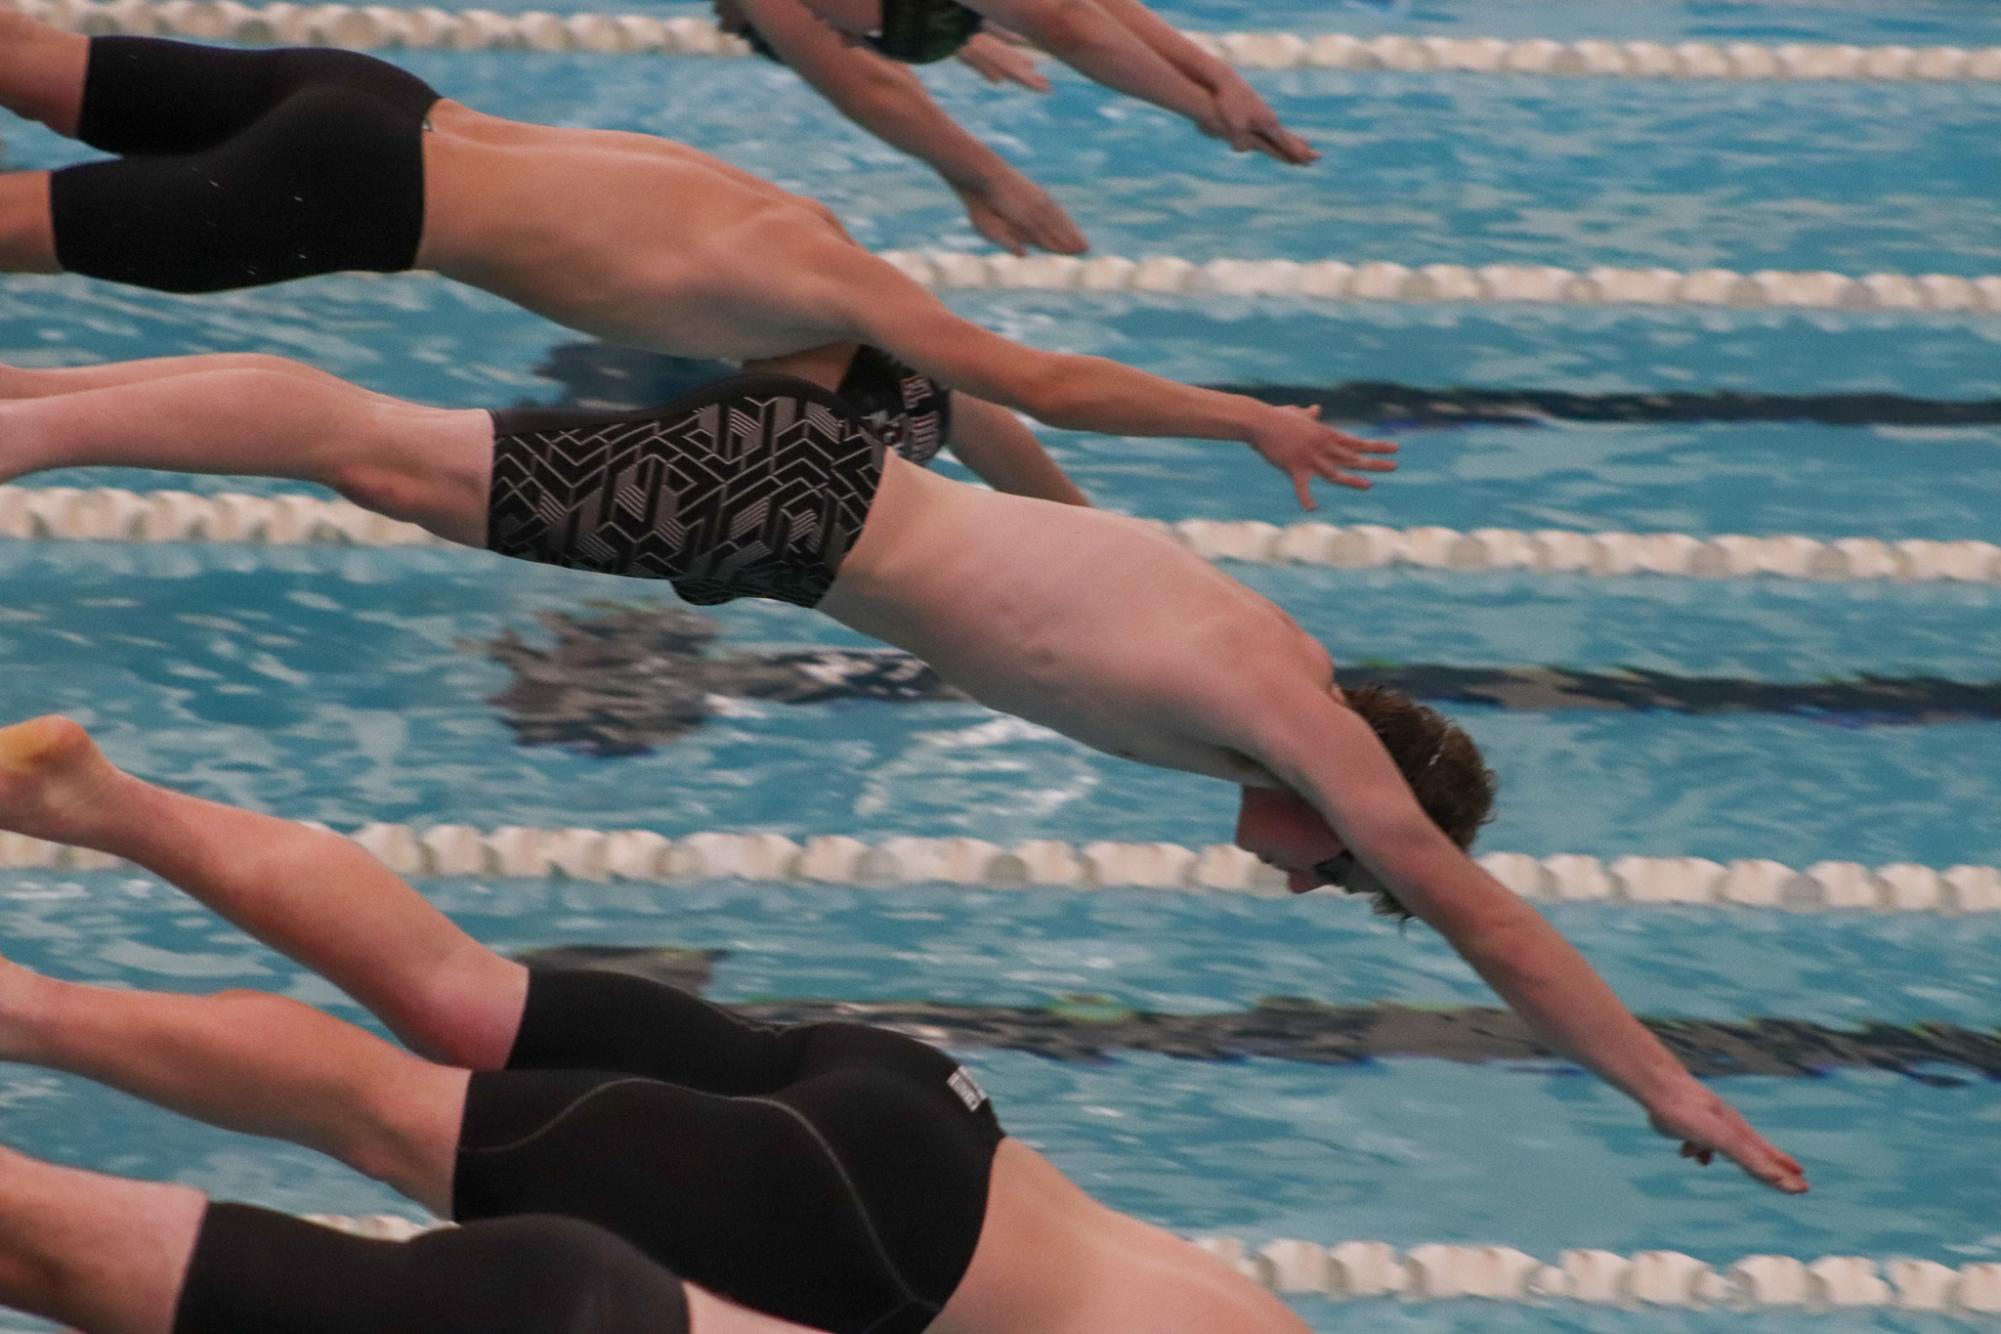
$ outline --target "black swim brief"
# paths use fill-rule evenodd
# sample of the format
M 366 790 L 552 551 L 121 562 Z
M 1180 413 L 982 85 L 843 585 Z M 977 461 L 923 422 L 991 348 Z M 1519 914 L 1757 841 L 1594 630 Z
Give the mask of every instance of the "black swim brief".
M 948 438 L 951 421 L 951 390 L 877 347 L 860 345 L 836 392 L 862 414 L 865 423 L 886 445 L 911 462 L 923 466 L 937 454 Z
M 1003 1132 L 983 1091 L 953 1059 L 914 1039 L 861 1025 L 823 1024 L 777 1029 L 754 1026 L 665 984 L 607 972 L 537 970 L 508 1069 L 471 1076 L 454 1187 L 454 1216 L 469 1220 L 526 1211 L 561 1213 L 605 1226 L 684 1278 L 757 1310 L 836 1334 L 917 1334 L 931 1324 L 968 1269 L 983 1227 L 991 1167 Z

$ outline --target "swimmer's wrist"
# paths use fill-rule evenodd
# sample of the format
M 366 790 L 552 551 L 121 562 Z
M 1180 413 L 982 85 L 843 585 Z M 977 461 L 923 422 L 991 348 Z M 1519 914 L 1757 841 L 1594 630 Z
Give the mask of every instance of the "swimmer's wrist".
M 1018 172 L 1003 157 L 981 144 L 977 152 L 967 152 L 955 160 L 935 165 L 939 174 L 950 185 L 959 190 L 979 193 L 989 191 Z
M 1691 1099 L 1707 1096 L 1708 1091 L 1673 1053 L 1655 1037 L 1652 1042 L 1651 1059 L 1638 1063 L 1638 1068 L 1625 1071 L 1625 1078 L 1613 1080 L 1637 1103 L 1651 1115 L 1689 1105 Z
M 1236 402 L 1237 412 L 1230 438 L 1246 444 L 1257 445 L 1268 432 L 1289 423 L 1287 415 L 1282 410 L 1260 400 L 1244 396 L 1232 395 Z
M 1213 95 L 1220 94 L 1224 89 L 1241 81 L 1241 76 L 1228 63 L 1198 50 L 1198 62 L 1192 66 L 1182 65 L 1182 72 Z

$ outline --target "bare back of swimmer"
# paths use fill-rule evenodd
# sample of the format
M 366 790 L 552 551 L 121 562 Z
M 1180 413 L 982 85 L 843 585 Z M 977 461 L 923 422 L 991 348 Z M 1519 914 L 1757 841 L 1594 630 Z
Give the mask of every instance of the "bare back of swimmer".
M 655 351 L 733 359 L 834 387 L 858 346 L 878 347 L 943 387 L 976 399 L 987 434 L 1022 429 L 990 406 L 1013 408 L 1054 426 L 1127 435 L 1165 435 L 1246 442 L 1290 479 L 1301 504 L 1311 509 L 1314 478 L 1361 489 L 1371 473 L 1391 470 L 1390 447 L 1323 426 L 1312 412 L 1177 383 L 1101 358 L 1039 352 L 964 321 L 903 272 L 853 243 L 826 209 L 682 146 L 638 134 L 548 128 L 490 117 L 447 99 L 395 66 L 345 51 L 239 52 L 133 38 L 84 39 L 0 10 L 0 104 L 128 157 L 45 173 L 0 174 L 0 267 L 71 271 L 169 291 L 220 291 L 347 269 L 433 268 L 575 329 Z M 185 105 L 206 88 L 214 105 L 195 115 Z M 257 91 L 271 83 L 289 92 L 272 104 Z M 1017 452 L 1040 451 L 1031 438 L 1015 440 Z

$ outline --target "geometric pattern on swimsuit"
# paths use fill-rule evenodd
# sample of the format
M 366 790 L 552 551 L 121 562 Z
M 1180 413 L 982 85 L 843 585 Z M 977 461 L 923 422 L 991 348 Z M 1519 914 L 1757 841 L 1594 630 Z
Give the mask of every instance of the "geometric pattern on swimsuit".
M 514 410 L 495 413 L 495 449 L 487 545 L 499 554 L 572 568 L 669 580 L 684 600 L 706 606 L 745 596 L 772 598 L 810 607 L 824 596 L 864 524 L 881 477 L 883 447 L 846 403 L 810 382 L 769 374 L 728 377 L 662 408 L 627 414 Z
M 864 421 L 886 446 L 916 465 L 926 466 L 944 445 L 951 426 L 951 389 L 916 370 L 882 349 L 860 344 L 836 392 L 862 415 Z

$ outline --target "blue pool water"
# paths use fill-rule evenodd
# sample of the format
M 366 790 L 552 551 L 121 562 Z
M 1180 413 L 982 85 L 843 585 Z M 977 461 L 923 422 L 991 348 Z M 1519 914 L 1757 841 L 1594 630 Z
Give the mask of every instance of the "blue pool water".
M 196 792 L 301 818 L 691 829 L 1221 841 L 1231 813 L 1211 783 L 1118 763 L 966 703 L 727 704 L 679 741 L 619 759 L 521 743 L 493 699 L 511 679 L 487 646 L 504 633 L 547 644 L 546 617 L 669 604 L 668 591 L 450 552 L 277 551 L 0 543 L 0 717 L 62 709 L 90 722 L 120 763 Z M 1993 86 L 1707 84 L 1299 73 L 1256 80 L 1329 157 L 1307 173 L 1243 159 L 1066 77 L 1046 100 L 995 91 L 952 69 L 928 74 L 949 109 L 1054 190 L 1104 253 L 2001 273 Z M 1998 1086 L 1961 1068 L 1732 1077 L 1717 1086 L 1812 1170 L 1817 1192 L 1794 1202 L 1679 1162 L 1617 1095 L 1567 1069 L 1398 1057 L 1340 1066 L 1270 1058 L 1221 1062 L 1115 1049 L 1090 1062 L 967 1047 L 1009 1123 L 1107 1201 L 1192 1233 L 1506 1243 L 1547 1257 L 1566 1246 L 1680 1249 L 1719 1263 L 1753 1251 L 2001 1260 Z M 1351 905 L 1152 895 L 443 881 L 426 892 L 499 947 L 608 942 L 719 951 L 709 995 L 737 1001 L 823 998 L 1045 1008 L 1074 995 L 1167 1015 L 1214 1014 L 1285 996 L 1332 1004 L 1484 1005 L 1486 991 L 1428 931 L 1397 932 Z M 954 304 L 1005 334 L 1207 383 L 1785 395 L 1881 394 L 1928 402 L 2001 399 L 2001 319 L 970 295 Z M 1505 779 L 1489 847 L 1528 851 L 2001 864 L 2001 701 L 1974 716 L 1906 723 L 1832 712 L 1454 707 Z M 1993 588 L 1239 569 L 1347 662 L 1609 671 L 1775 684 L 1926 678 L 1998 690 Z M 1337 522 L 2001 539 L 1995 428 L 1652 420 L 1403 429 L 1404 471 L 1369 495 L 1326 498 Z M 546 365 L 575 335 L 436 279 L 339 278 L 189 301 L 60 278 L 0 281 L 0 361 L 46 366 L 219 349 L 284 352 L 385 391 L 459 407 L 562 398 Z M 1551 915 L 1645 1015 L 1996 1029 L 2001 920 L 1568 907 Z M 841 126 L 782 71 L 756 63 L 414 52 L 405 63 L 468 103 L 537 120 L 665 132 L 827 201 L 868 245 L 973 247 L 948 195 L 919 168 Z M 1580 3 L 1574 0 L 1322 5 L 1183 0 L 1161 8 L 1191 26 L 1522 36 L 2001 43 L 2001 10 L 1971 0 Z M 0 952 L 65 976 L 168 989 L 269 988 L 360 1017 L 336 995 L 143 876 L 0 872 Z M 0 1069 L 0 1137 L 44 1156 L 300 1210 L 409 1212 L 408 1205 L 311 1155 L 197 1127 L 74 1080 Z M 1047 433 L 1054 452 L 1102 504 L 1157 517 L 1296 518 L 1283 482 L 1242 450 Z M 1304 1303 L 1315 1327 L 1399 1330 L 1831 1330 L 1831 1318 Z M 857 645 L 835 626 L 786 606 L 740 603 L 716 611 L 729 650 Z M 97 471 L 34 482 L 278 491 L 283 484 Z M 49 167 L 80 156 L 49 135 L 2 124 L 8 167 Z M 1841 1316 L 1840 1329 L 1935 1330 L 1938 1320 Z

